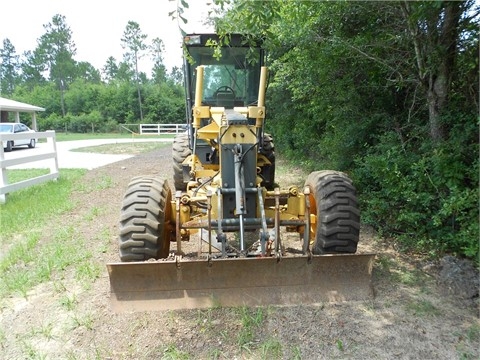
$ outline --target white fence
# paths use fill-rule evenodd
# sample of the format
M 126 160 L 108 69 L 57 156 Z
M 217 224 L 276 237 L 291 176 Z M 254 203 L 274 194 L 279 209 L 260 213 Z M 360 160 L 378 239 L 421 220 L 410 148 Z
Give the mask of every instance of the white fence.
M 7 194 L 14 191 L 50 180 L 57 179 L 59 175 L 58 164 L 58 160 L 56 148 L 55 133 L 54 131 L 46 131 L 46 132 L 7 134 L 0 134 L 0 203 L 5 203 Z M 3 141 L 10 140 L 38 139 L 40 138 L 46 138 L 49 149 L 46 153 L 37 154 L 21 157 L 9 159 L 5 159 L 3 144 Z M 10 184 L 8 182 L 6 171 L 7 167 L 9 167 L 22 164 L 47 159 L 52 159 L 52 162 L 50 166 L 50 173 L 33 178 Z M 29 153 L 27 150 L 25 154 Z
M 176 134 L 180 133 L 185 132 L 187 125 L 185 124 L 125 124 L 120 127 L 132 133 L 132 135 L 136 134 L 143 135 L 153 135 L 172 134 Z M 133 129 L 137 129 L 138 127 L 138 132 L 130 130 Z
M 186 124 L 139 124 L 140 131 L 138 132 L 142 135 L 148 135 L 173 134 L 177 134 L 186 130 Z

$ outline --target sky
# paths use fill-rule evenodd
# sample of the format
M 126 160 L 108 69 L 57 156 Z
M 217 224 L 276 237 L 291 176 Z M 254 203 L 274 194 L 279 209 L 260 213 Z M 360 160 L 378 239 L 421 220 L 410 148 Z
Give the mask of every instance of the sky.
M 146 41 L 149 45 L 156 36 L 162 39 L 165 45 L 164 63 L 169 72 L 173 66 L 182 66 L 181 35 L 179 28 L 179 23 L 168 15 L 171 11 L 175 10 L 177 1 L 159 0 L 109 1 L 105 0 L 1 0 L 0 5 L 0 47 L 3 47 L 3 39 L 8 38 L 15 48 L 17 55 L 21 55 L 28 50 L 33 51 L 37 46 L 37 41 L 45 32 L 43 25 L 51 23 L 53 16 L 57 14 L 65 16 L 66 23 L 70 28 L 77 52 L 75 57 L 75 61 L 87 61 L 100 71 L 103 67 L 108 57 L 113 56 L 118 62 L 122 60 L 124 51 L 121 46 L 121 40 L 128 21 L 134 21 L 138 23 L 142 32 L 148 36 Z M 187 0 L 190 6 L 185 15 L 188 21 L 186 25 L 182 23 L 182 28 L 188 32 L 210 32 L 214 30 L 202 24 L 202 19 L 207 17 L 210 0 Z M 152 64 L 145 56 L 140 63 L 140 70 L 146 72 L 150 77 Z

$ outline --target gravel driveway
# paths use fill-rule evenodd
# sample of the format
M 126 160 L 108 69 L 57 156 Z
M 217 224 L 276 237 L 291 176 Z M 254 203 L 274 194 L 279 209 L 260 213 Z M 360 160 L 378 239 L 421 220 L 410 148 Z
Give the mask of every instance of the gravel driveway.
M 172 142 L 172 139 L 94 139 L 90 140 L 86 140 L 66 141 L 56 142 L 56 146 L 58 159 L 58 164 L 59 168 L 82 168 L 90 170 L 133 157 L 133 155 L 123 154 L 95 154 L 84 152 L 76 152 L 72 150 L 88 147 L 109 144 L 140 142 Z M 5 159 L 11 159 L 47 153 L 52 151 L 51 145 L 44 143 L 38 143 L 34 149 L 30 149 L 26 147 L 20 148 L 16 148 L 11 152 L 5 153 Z M 49 168 L 54 160 L 49 159 L 35 162 L 18 165 L 10 167 L 11 169 L 34 168 Z

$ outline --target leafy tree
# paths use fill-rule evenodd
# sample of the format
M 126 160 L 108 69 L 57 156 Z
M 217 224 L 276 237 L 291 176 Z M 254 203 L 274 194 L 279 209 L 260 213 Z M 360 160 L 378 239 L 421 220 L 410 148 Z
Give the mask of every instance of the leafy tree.
M 152 59 L 154 62 L 152 73 L 152 79 L 154 83 L 160 84 L 166 81 L 167 74 L 166 73 L 166 68 L 163 62 L 163 54 L 165 51 L 164 42 L 159 38 L 155 38 L 152 42 L 152 44 L 150 48 Z
M 183 77 L 183 73 L 181 69 L 180 68 L 175 66 L 175 67 L 172 68 L 170 73 L 168 77 L 172 82 L 175 85 L 179 85 L 183 86 L 183 81 L 184 81 Z
M 98 110 L 99 94 L 100 96 L 102 85 L 98 82 L 93 82 L 86 79 L 77 78 L 70 86 L 68 91 L 65 95 L 65 102 L 71 115 L 76 115 L 87 114 Z
M 180 123 L 184 122 L 185 114 L 185 106 L 183 96 L 183 88 L 165 82 L 160 84 L 151 84 L 145 88 L 145 107 L 147 114 L 145 120 L 149 123 Z
M 311 168 L 333 168 L 349 172 L 354 179 L 361 196 L 364 221 L 396 239 L 404 248 L 440 253 L 448 251 L 475 257 L 478 253 L 478 196 L 478 115 L 478 22 L 479 12 L 473 1 L 457 2 L 318 2 L 218 0 L 216 4 L 229 5 L 217 21 L 220 33 L 239 32 L 264 36 L 269 56 L 270 76 L 268 93 L 270 121 L 267 125 L 276 137 L 277 151 L 290 154 Z
M 18 72 L 20 68 L 19 57 L 16 53 L 15 48 L 8 38 L 3 39 L 3 46 L 0 50 L 0 57 L 1 61 L 0 68 L 0 92 L 10 95 L 12 94 L 14 90 L 16 85 L 19 81 L 19 74 Z
M 99 83 L 101 80 L 100 72 L 91 64 L 88 62 L 78 62 L 76 65 L 77 70 L 77 74 L 76 78 L 82 79 L 92 83 Z
M 70 83 L 76 78 L 76 64 L 73 58 L 76 53 L 75 45 L 72 39 L 72 33 L 66 22 L 65 16 L 58 14 L 53 16 L 52 21 L 44 26 L 46 33 L 39 38 L 37 50 L 41 60 L 43 61 L 49 74 L 50 79 L 56 83 L 60 91 L 61 101 L 62 115 L 65 116 L 66 112 L 64 101 L 64 95 L 69 83 Z
M 122 44 L 122 48 L 126 50 L 124 54 L 124 58 L 125 62 L 133 68 L 135 76 L 135 80 L 137 88 L 138 104 L 140 115 L 141 122 L 143 119 L 142 103 L 141 94 L 140 83 L 138 65 L 138 61 L 144 54 L 147 49 L 145 42 L 147 35 L 142 33 L 139 24 L 133 21 L 128 21 L 126 28 L 125 28 L 123 36 L 121 40 Z
M 119 68 L 114 57 L 110 56 L 107 60 L 102 70 L 103 76 L 104 74 L 104 80 L 108 82 L 113 80 L 117 77 L 119 72 Z
M 43 74 L 45 70 L 45 66 L 39 55 L 38 47 L 35 51 L 25 51 L 24 56 L 25 60 L 20 64 L 22 77 L 22 82 L 26 85 L 31 89 L 36 86 L 45 84 L 47 80 L 44 78 Z
M 17 86 L 12 97 L 16 100 L 30 104 L 35 104 L 44 107 L 47 111 L 37 113 L 38 123 L 41 129 L 46 129 L 41 126 L 43 118 L 53 114 L 57 114 L 61 117 L 61 108 L 60 103 L 58 100 L 58 90 L 56 86 L 53 82 L 47 82 L 46 80 L 40 84 L 24 83 Z
M 413 3 L 405 1 L 401 3 L 401 7 L 411 39 L 410 40 L 413 47 L 418 81 L 426 95 L 428 106 L 430 137 L 437 142 L 444 139 L 446 135 L 441 123 L 441 116 L 448 103 L 455 67 L 455 61 L 458 51 L 459 36 L 462 32 L 460 25 L 462 18 L 469 18 L 465 11 L 472 6 L 473 1 L 458 2 L 454 1 L 426 2 Z
M 119 65 L 117 76 L 116 78 L 118 81 L 131 83 L 134 73 L 126 62 L 120 62 Z

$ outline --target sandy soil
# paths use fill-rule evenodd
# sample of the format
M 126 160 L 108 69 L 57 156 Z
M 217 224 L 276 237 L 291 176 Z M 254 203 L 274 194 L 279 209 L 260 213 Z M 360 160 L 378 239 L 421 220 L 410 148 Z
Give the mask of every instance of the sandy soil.
M 44 244 L 66 224 L 73 224 L 75 237 L 84 241 L 93 255 L 92 262 L 100 269 L 99 274 L 93 281 L 86 281 L 76 273 L 74 265 L 58 272 L 53 279 L 34 288 L 27 297 L 17 296 L 2 301 L 0 320 L 0 358 L 6 359 L 278 359 L 479 359 L 480 327 L 477 303 L 461 299 L 437 286 L 435 264 L 430 264 L 420 259 L 398 254 L 389 244 L 367 229 L 362 229 L 360 252 L 377 252 L 373 280 L 376 298 L 366 301 L 280 307 L 191 310 L 114 314 L 109 307 L 109 283 L 105 263 L 117 260 L 117 236 L 120 204 L 128 183 L 132 177 L 141 174 L 171 177 L 171 148 L 156 151 L 89 171 L 72 197 L 75 209 L 55 219 L 45 231 L 38 246 Z

